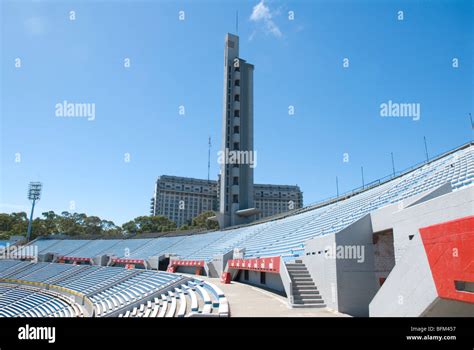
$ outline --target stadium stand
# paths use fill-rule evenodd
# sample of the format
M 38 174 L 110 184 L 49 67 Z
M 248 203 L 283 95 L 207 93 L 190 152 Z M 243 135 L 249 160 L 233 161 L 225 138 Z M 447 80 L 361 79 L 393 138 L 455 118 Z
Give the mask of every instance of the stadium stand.
M 449 182 L 454 191 L 473 184 L 474 177 L 474 145 L 468 144 L 382 183 L 375 186 L 368 185 L 367 189 L 341 200 L 336 199 L 323 206 L 318 205 L 307 207 L 295 214 L 261 223 L 226 230 L 183 236 L 153 238 L 149 239 L 99 240 L 59 240 L 41 239 L 33 242 L 39 247 L 39 253 L 50 252 L 65 256 L 89 258 L 101 254 L 109 254 L 120 258 L 143 259 L 167 253 L 174 253 L 181 259 L 210 261 L 216 254 L 224 254 L 235 248 L 245 248 L 245 258 L 272 256 L 282 256 L 284 260 L 291 260 L 301 255 L 306 240 L 319 236 L 335 233 L 347 227 L 368 213 L 380 208 L 437 187 Z
M 300 209 L 289 214 L 263 220 L 253 224 L 205 233 L 132 239 L 98 239 L 94 240 L 46 238 L 34 240 L 28 247 L 36 246 L 40 256 L 53 256 L 53 262 L 34 262 L 14 260 L 0 260 L 0 295 L 5 296 L 0 305 L 0 316 L 64 317 L 73 316 L 118 317 L 172 317 L 229 316 L 229 305 L 225 296 L 219 288 L 194 276 L 187 276 L 174 273 L 176 267 L 198 274 L 214 268 L 222 278 L 243 278 L 253 272 L 254 283 L 259 284 L 255 276 L 265 277 L 268 285 L 283 286 L 291 307 L 331 307 L 339 311 L 355 315 L 367 315 L 372 296 L 380 289 L 380 293 L 372 305 L 372 314 L 391 315 L 383 308 L 385 297 L 397 292 L 397 287 L 389 288 L 390 284 L 401 265 L 394 265 L 396 260 L 409 258 L 403 252 L 414 247 L 419 240 L 411 240 L 419 227 L 412 223 L 412 238 L 405 237 L 405 229 L 393 217 L 419 218 L 422 212 L 427 226 L 441 219 L 458 219 L 472 215 L 469 198 L 474 180 L 474 144 L 470 143 L 389 179 L 370 184 L 349 194 Z M 383 267 L 386 275 L 393 268 L 395 272 L 383 287 L 386 276 L 378 276 L 370 259 L 366 261 L 365 277 L 345 273 L 352 270 L 357 262 L 318 260 L 330 239 L 348 244 L 366 245 L 369 250 L 373 248 L 376 236 L 384 238 L 387 231 L 392 231 L 392 265 Z M 152 257 L 167 260 L 167 272 L 150 270 Z M 134 260 L 144 262 L 137 268 L 103 266 L 121 260 L 126 264 L 134 265 Z M 243 261 L 229 271 L 224 265 L 228 260 Z M 444 203 L 451 206 L 443 213 L 429 216 Z M 61 293 L 61 287 L 76 298 L 74 302 Z M 75 259 L 85 265 L 56 263 Z M 333 287 L 337 289 L 337 299 L 328 299 Z M 322 271 L 326 263 L 337 275 Z M 358 296 L 354 299 L 354 291 L 346 292 L 357 285 Z M 219 271 L 214 263 L 219 261 L 223 264 Z M 372 226 L 364 228 L 369 220 Z
M 0 283 L 0 317 L 79 317 L 83 315 L 81 308 L 77 305 L 66 300 L 61 294 L 50 291 L 38 289 L 33 287 L 16 285 L 5 283 Z
M 195 278 L 186 278 L 178 274 L 152 271 L 124 269 L 125 268 L 34 262 L 25 262 L 13 260 L 0 260 L 0 316 L 7 317 L 25 316 L 30 317 L 78 317 L 84 314 L 81 306 L 60 293 L 51 289 L 63 287 L 79 293 L 89 299 L 93 303 L 95 317 L 113 316 L 126 317 L 182 317 L 202 314 L 210 316 L 228 316 L 229 311 L 226 299 L 216 286 Z M 215 309 L 210 308 L 211 299 Z
M 118 315 L 118 317 L 187 317 L 206 316 L 225 317 L 229 316 L 229 306 L 224 294 L 218 287 L 211 283 L 195 278 L 185 283 L 184 283 L 165 294 L 136 306 L 132 312 L 127 311 Z

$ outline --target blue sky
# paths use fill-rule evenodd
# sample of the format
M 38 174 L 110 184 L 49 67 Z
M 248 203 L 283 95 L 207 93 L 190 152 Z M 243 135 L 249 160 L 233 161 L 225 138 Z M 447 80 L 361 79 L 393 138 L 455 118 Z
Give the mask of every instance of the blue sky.
M 334 195 L 336 174 L 342 192 L 361 185 L 360 166 L 364 167 L 366 182 L 391 173 L 390 152 L 394 152 L 397 171 L 424 160 L 423 136 L 427 137 L 429 153 L 433 156 L 473 139 L 467 113 L 473 112 L 473 1 L 264 1 L 173 1 L 2 1 L 1 5 L 1 143 L 0 212 L 28 210 L 27 185 L 29 181 L 42 181 L 45 188 L 35 214 L 46 210 L 83 212 L 112 220 L 117 224 L 148 213 L 155 180 L 161 174 L 207 178 L 207 136 L 213 139 L 211 176 L 216 179 L 218 171 L 217 155 L 220 145 L 224 37 L 227 32 L 235 33 L 235 11 L 239 12 L 240 57 L 254 64 L 254 134 L 258 161 L 255 176 L 256 183 L 297 184 L 303 189 L 305 205 Z M 55 117 L 55 105 L 64 101 L 96 104 L 96 119 Z M 380 117 L 380 104 L 390 100 L 400 103 L 418 103 L 421 109 L 421 119 Z M 289 105 L 295 106 L 295 115 L 288 115 Z M 130 68 L 124 68 L 124 58 L 130 58 Z M 185 106 L 185 116 L 179 115 L 179 105 Z M 349 58 L 349 67 L 343 68 L 343 58 Z M 398 11 L 404 11 L 404 20 L 398 20 Z M 343 153 L 349 153 L 349 162 L 343 162 Z M 294 21 L 288 18 L 288 11 L 294 11 Z M 453 58 L 457 58 L 460 66 L 453 68 Z M 69 19 L 70 11 L 75 11 L 75 21 Z M 179 21 L 179 11 L 184 11 L 185 19 Z M 21 67 L 15 67 L 17 57 L 21 59 Z

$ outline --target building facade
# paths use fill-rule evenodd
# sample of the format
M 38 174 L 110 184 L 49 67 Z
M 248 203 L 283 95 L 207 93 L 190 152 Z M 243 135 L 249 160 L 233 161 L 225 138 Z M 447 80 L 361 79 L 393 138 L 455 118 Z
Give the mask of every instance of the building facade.
M 206 211 L 218 211 L 220 198 L 218 194 L 220 188 L 219 181 L 205 180 L 191 178 L 161 175 L 156 182 L 154 195 L 151 201 L 150 214 L 156 216 L 164 216 L 176 223 L 178 227 L 190 223 L 193 218 Z M 253 198 L 256 208 L 261 211 L 256 215 L 256 219 L 267 217 L 303 207 L 303 194 L 298 186 L 255 184 Z
M 217 211 L 217 182 L 191 178 L 164 175 L 159 177 L 156 182 L 154 195 L 151 201 L 151 215 L 158 216 L 164 216 L 176 223 L 178 227 L 186 224 L 190 224 L 193 218 L 206 211 Z
M 260 219 L 266 217 L 282 213 L 303 207 L 303 194 L 298 186 L 284 185 L 254 184 L 254 199 L 255 207 L 259 210 L 259 214 L 256 215 L 256 219 Z

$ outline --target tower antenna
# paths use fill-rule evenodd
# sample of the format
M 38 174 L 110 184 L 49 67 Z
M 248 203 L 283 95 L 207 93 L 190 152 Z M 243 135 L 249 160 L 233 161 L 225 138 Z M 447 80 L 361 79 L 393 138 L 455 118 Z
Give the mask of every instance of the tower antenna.
M 211 138 L 209 135 L 208 142 L 208 183 L 210 180 L 210 161 L 211 145 Z
M 238 11 L 236 11 L 236 34 L 238 34 Z

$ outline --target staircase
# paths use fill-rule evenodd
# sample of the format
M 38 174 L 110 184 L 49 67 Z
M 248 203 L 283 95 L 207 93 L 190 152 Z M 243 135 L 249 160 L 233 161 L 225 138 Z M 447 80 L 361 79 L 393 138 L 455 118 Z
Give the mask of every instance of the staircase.
M 322 298 L 309 273 L 304 263 L 300 260 L 296 260 L 292 263 L 286 263 L 286 266 L 291 279 L 292 285 L 293 300 L 292 307 L 297 308 L 321 308 L 326 307 Z

